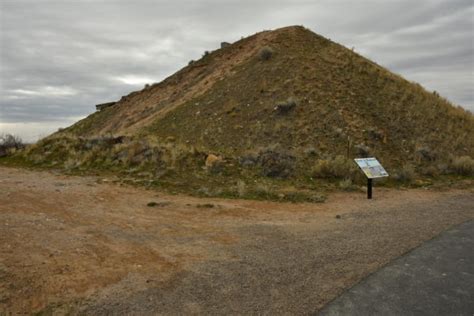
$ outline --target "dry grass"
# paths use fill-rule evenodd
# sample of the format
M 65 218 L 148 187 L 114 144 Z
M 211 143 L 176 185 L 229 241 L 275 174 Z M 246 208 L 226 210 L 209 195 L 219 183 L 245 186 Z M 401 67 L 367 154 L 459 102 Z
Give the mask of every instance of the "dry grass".
M 470 176 L 474 176 L 474 159 L 468 156 L 462 156 L 460 157 L 456 157 L 452 159 L 451 166 L 452 170 L 457 174 L 461 175 Z
M 236 190 L 238 194 L 239 197 L 242 197 L 246 195 L 247 193 L 247 187 L 246 183 L 242 180 L 238 180 L 236 186 Z
M 333 159 L 324 159 L 318 160 L 312 170 L 312 175 L 316 178 L 336 178 L 338 179 L 353 178 L 357 170 L 357 169 L 353 161 L 342 156 L 337 156 Z
M 400 182 L 405 183 L 409 183 L 413 181 L 416 175 L 415 170 L 413 166 L 409 164 L 408 164 L 396 170 L 392 177 L 397 181 Z

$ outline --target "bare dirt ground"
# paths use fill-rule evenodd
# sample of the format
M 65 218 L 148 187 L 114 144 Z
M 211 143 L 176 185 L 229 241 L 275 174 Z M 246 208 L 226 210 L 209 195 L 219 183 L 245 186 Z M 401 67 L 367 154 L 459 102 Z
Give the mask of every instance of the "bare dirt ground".
M 55 314 L 243 314 L 307 314 L 315 312 L 346 289 L 395 258 L 452 226 L 474 218 L 474 193 L 472 189 L 446 191 L 375 189 L 375 200 L 367 201 L 363 193 L 332 194 L 325 204 L 286 204 L 240 200 L 200 199 L 183 196 L 173 196 L 158 192 L 110 183 L 100 183 L 94 177 L 74 177 L 42 172 L 0 167 L 0 314 L 34 313 Z M 146 205 L 152 201 L 159 204 L 152 207 Z M 214 207 L 205 207 L 206 202 Z

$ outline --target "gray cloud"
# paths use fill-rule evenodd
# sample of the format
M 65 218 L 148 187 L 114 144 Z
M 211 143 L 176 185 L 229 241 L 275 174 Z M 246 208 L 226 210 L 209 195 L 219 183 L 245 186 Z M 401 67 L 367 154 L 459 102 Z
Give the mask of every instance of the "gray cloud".
M 471 0 L 367 1 L 199 1 L 100 1 L 2 0 L 0 6 L 0 132 L 14 131 L 29 137 L 51 131 L 53 127 L 65 126 L 93 111 L 95 104 L 118 99 L 123 95 L 140 88 L 148 81 L 157 82 L 181 68 L 191 59 L 198 59 L 203 51 L 215 49 L 221 41 L 234 41 L 262 30 L 297 24 L 305 26 L 316 32 L 348 47 L 355 47 L 356 51 L 410 80 L 419 82 L 429 90 L 435 90 L 455 103 L 474 111 L 474 36 L 474 5 Z

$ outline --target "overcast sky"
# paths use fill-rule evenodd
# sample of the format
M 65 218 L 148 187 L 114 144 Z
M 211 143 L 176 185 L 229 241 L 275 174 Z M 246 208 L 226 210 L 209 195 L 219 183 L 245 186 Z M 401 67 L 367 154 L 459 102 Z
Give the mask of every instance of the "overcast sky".
M 192 59 L 198 59 L 204 51 L 217 48 L 222 40 L 231 42 L 260 31 L 291 25 L 301 25 L 350 48 L 412 81 L 417 81 L 429 90 L 435 90 L 453 102 L 474 111 L 474 0 L 364 0 L 260 1 L 178 1 L 48 0 L 0 0 L 0 132 L 12 132 L 29 141 L 34 141 L 60 127 L 64 127 L 93 112 L 95 104 L 116 100 L 134 90 L 142 88 L 145 83 L 159 82 L 185 65 Z

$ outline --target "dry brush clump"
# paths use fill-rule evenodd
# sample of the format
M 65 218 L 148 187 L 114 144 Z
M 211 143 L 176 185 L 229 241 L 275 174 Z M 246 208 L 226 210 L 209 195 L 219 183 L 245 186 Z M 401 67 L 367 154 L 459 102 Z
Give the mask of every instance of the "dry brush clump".
M 0 134 L 0 157 L 6 156 L 13 153 L 17 150 L 24 148 L 25 146 L 21 138 L 18 136 L 11 134 Z
M 403 183 L 409 183 L 413 181 L 416 176 L 416 174 L 414 166 L 410 164 L 406 164 L 396 169 L 392 175 L 392 178 L 397 181 Z
M 265 61 L 266 61 L 272 58 L 273 54 L 274 54 L 274 50 L 270 47 L 268 46 L 264 46 L 266 47 L 261 48 L 259 52 L 259 56 L 260 60 Z
M 321 178 L 332 179 L 330 178 L 339 179 L 351 179 L 356 177 L 357 168 L 353 160 L 347 158 L 341 155 L 337 155 L 334 159 L 321 159 L 317 160 L 312 170 L 313 177 L 317 178 Z
M 285 151 L 274 149 L 265 149 L 260 151 L 258 155 L 257 161 L 261 168 L 264 176 L 274 178 L 287 178 L 293 175 L 295 169 L 296 161 L 296 157 L 289 153 Z
M 463 156 L 459 157 L 456 157 L 452 159 L 450 166 L 453 173 L 466 176 L 474 176 L 474 159 L 473 159 L 469 156 Z
M 350 179 L 342 179 L 338 184 L 338 188 L 343 191 L 354 191 L 358 189 L 359 188 L 355 185 L 354 185 L 352 180 Z
M 87 138 L 68 135 L 61 135 L 44 139 L 28 148 L 20 154 L 24 159 L 40 166 L 61 166 L 67 170 L 107 169 L 116 170 L 134 170 L 138 171 L 147 170 L 154 172 L 167 169 L 181 168 L 183 165 L 198 164 L 202 156 L 190 147 L 160 142 L 152 138 L 141 138 L 105 136 Z

